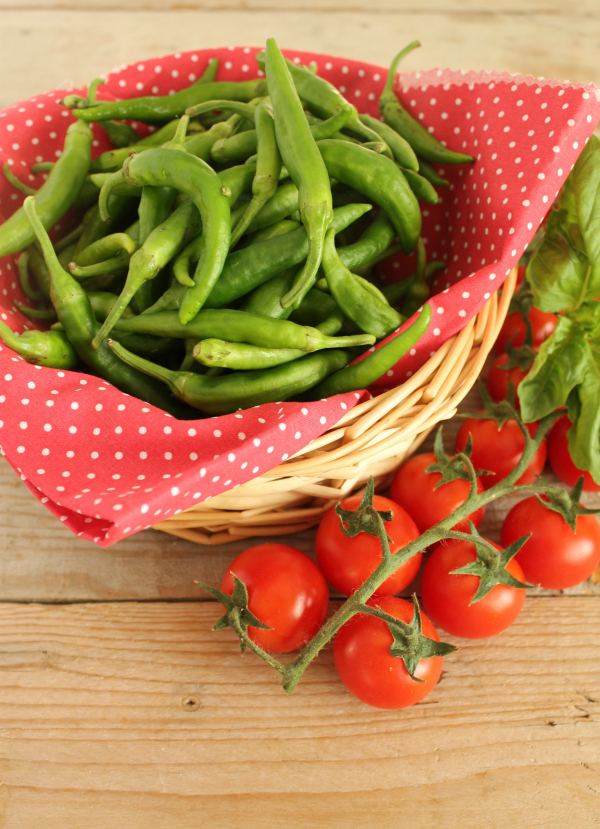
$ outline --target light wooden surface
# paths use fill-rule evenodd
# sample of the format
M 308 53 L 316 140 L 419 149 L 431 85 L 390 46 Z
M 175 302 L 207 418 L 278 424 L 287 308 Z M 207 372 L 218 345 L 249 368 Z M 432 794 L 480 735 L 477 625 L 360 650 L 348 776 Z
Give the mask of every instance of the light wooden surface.
M 460 641 L 461 651 L 446 659 L 442 681 L 424 703 L 401 713 L 375 711 L 353 699 L 338 683 L 329 649 L 313 664 L 293 697 L 284 695 L 274 674 L 250 654 L 241 659 L 231 632 L 210 633 L 218 610 L 193 583 L 196 578 L 217 584 L 233 556 L 254 541 L 207 549 L 149 530 L 105 550 L 74 537 L 41 506 L 0 459 L 0 627 L 0 829 L 106 829 L 203 829 L 403 827 L 409 822 L 429 829 L 535 827 L 562 829 L 600 827 L 600 585 L 591 582 L 560 595 L 531 595 L 518 622 L 502 636 L 481 643 Z M 119 64 L 174 51 L 211 46 L 257 44 L 274 35 L 283 46 L 333 53 L 386 64 L 400 45 L 418 36 L 424 47 L 408 57 L 406 69 L 436 65 L 458 68 L 491 68 L 600 84 L 600 5 L 590 0 L 569 6 L 557 0 L 422 0 L 314 0 L 305 4 L 267 0 L 59 0 L 0 0 L 0 107 L 52 87 L 81 83 Z M 495 539 L 508 503 L 489 509 L 484 530 Z M 313 532 L 293 539 L 296 547 L 312 553 Z M 446 426 L 450 447 L 457 423 Z

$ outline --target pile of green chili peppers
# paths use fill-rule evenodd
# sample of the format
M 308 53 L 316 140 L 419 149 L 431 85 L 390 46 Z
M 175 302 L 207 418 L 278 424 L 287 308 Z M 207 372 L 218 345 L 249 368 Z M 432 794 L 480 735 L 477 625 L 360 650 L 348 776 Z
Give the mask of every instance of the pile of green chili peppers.
M 443 263 L 425 261 L 419 201 L 438 202 L 436 187 L 447 185 L 432 164 L 464 164 L 475 159 L 444 147 L 402 107 L 393 89 L 399 60 L 419 43 L 412 43 L 394 58 L 379 104 L 382 121 L 361 113 L 313 69 L 287 61 L 272 38 L 255 59 L 266 77 L 239 82 L 217 81 L 218 61 L 212 60 L 200 80 L 174 95 L 107 102 L 97 101 L 98 78 L 90 84 L 86 97 L 70 96 L 62 102 L 74 115 L 58 162 L 34 165 L 31 171 L 48 173 L 39 191 L 22 184 L 6 164 L 5 176 L 27 196 L 22 207 L 0 227 L 0 256 L 17 253 L 21 287 L 30 304 L 14 303 L 24 315 L 49 321 L 49 330 L 16 335 L 0 324 L 0 339 L 31 363 L 70 370 L 82 365 L 119 388 L 180 418 L 225 414 L 267 402 L 314 399 L 368 387 L 391 368 L 424 335 L 430 320 L 428 279 Z M 389 286 L 378 285 L 376 263 L 399 252 L 418 254 L 415 274 Z M 77 227 L 53 245 L 47 233 L 73 207 L 84 211 Z M 92 121 L 104 128 L 114 148 L 91 160 Z M 420 308 L 416 322 L 378 349 L 371 347 L 389 336 Z M 143 138 L 126 121 L 146 122 L 151 131 Z

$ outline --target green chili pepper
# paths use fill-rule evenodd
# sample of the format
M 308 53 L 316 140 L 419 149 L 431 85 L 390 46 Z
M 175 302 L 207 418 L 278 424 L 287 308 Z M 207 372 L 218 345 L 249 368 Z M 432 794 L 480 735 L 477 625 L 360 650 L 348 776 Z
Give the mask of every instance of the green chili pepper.
M 426 279 L 426 257 L 425 248 L 422 239 L 419 239 L 417 250 L 417 270 L 415 278 L 411 283 L 407 291 L 405 301 L 402 306 L 402 313 L 408 318 L 412 316 L 430 297 L 430 291 Z
M 284 219 L 269 226 L 257 232 L 250 237 L 249 242 L 252 244 L 256 243 L 280 236 L 298 229 L 302 225 L 298 222 L 290 219 Z
M 441 177 L 432 165 L 428 162 L 421 158 L 419 158 L 419 167 L 418 171 L 421 176 L 426 179 L 434 186 L 449 186 L 449 181 Z
M 119 299 L 118 295 L 104 291 L 88 291 L 87 295 L 95 317 L 100 321 L 104 321 L 108 316 Z M 134 312 L 130 307 L 126 307 L 122 314 L 122 318 L 129 318 L 135 316 Z
M 446 148 L 403 108 L 394 91 L 397 69 L 400 62 L 405 55 L 420 45 L 419 41 L 414 41 L 399 52 L 392 62 L 382 94 L 379 100 L 379 109 L 387 124 L 398 132 L 410 145 L 417 155 L 431 162 L 437 162 L 449 164 L 459 164 L 472 162 L 475 160 L 472 156 L 452 151 Z
M 189 338 L 185 340 L 185 353 L 178 370 L 181 372 L 184 371 L 192 371 L 199 364 L 195 361 L 193 351 L 198 342 L 195 338 Z
M 366 356 L 362 361 L 348 366 L 332 374 L 325 380 L 314 388 L 311 394 L 316 399 L 354 391 L 368 387 L 393 367 L 421 338 L 427 330 L 431 316 L 431 307 L 426 305 L 416 321 L 404 331 L 397 335 L 392 340 Z
M 224 99 L 230 102 L 237 101 L 247 102 L 260 95 L 268 95 L 266 82 L 261 78 L 247 81 L 237 82 L 215 82 L 203 84 L 195 84 L 173 95 L 140 97 L 111 102 L 105 102 L 91 108 L 72 111 L 75 116 L 85 121 L 126 120 L 159 121 L 170 120 L 183 114 L 187 108 L 203 102 L 218 99 Z
M 257 151 L 257 137 L 256 130 L 251 130 L 217 141 L 211 149 L 211 158 L 218 163 L 230 163 L 236 161 L 245 161 Z M 343 136 L 338 132 L 345 124 L 350 114 L 348 109 L 340 107 L 331 117 L 324 121 L 320 119 L 312 118 L 306 114 L 314 141 L 321 140 L 326 138 Z
M 268 318 L 233 309 L 202 309 L 190 323 L 183 325 L 179 322 L 176 312 L 168 311 L 119 320 L 115 325 L 115 330 L 127 333 L 140 333 L 184 339 L 194 337 L 198 339 L 227 337 L 229 342 L 239 342 L 274 348 L 293 348 L 305 351 L 314 351 L 326 348 L 349 347 L 364 345 L 373 345 L 376 337 L 366 334 L 337 338 L 322 335 L 319 330 L 310 326 L 301 326 L 287 320 Z
M 50 300 L 50 294 L 51 278 L 43 257 L 36 243 L 32 243 L 27 250 L 29 259 L 27 264 L 31 269 L 35 282 L 45 300 Z M 58 255 L 58 260 L 62 267 L 66 267 L 71 259 L 75 249 L 75 245 L 73 244 L 58 253 L 55 246 L 55 251 Z
M 241 310 L 262 316 L 278 319 L 287 319 L 293 310 L 290 305 L 286 310 L 281 304 L 281 299 L 291 288 L 297 273 L 297 268 L 292 267 L 276 275 L 253 290 L 246 298 L 242 305 Z
M 210 338 L 198 341 L 193 350 L 193 358 L 204 365 L 210 367 L 220 367 L 232 370 L 254 370 L 270 368 L 304 357 L 306 352 L 297 349 L 285 348 L 269 348 L 243 343 L 234 343 L 214 338 Z M 344 321 L 343 315 L 334 313 L 316 328 L 328 337 L 338 332 Z
M 9 183 L 18 190 L 25 195 L 36 195 L 38 191 L 36 189 L 29 186 L 20 181 L 11 169 L 11 166 L 8 162 L 3 165 L 3 172 L 4 176 Z
M 69 273 L 75 277 L 86 279 L 89 277 L 93 277 L 115 272 L 128 267 L 131 256 L 127 251 L 122 250 L 115 255 L 105 260 L 90 265 L 80 266 L 75 262 L 69 262 L 68 267 Z
M 141 197 L 142 188 L 136 187 L 123 179 L 122 183 L 114 187 L 112 191 L 113 195 L 136 197 Z M 91 182 L 98 191 L 99 194 L 104 184 L 110 177 L 114 173 L 106 172 L 104 173 L 94 173 L 89 176 Z
M 332 296 L 319 291 L 314 288 L 307 293 L 298 309 L 294 309 L 290 315 L 290 319 L 300 325 L 319 325 L 335 313 L 339 307 Z
M 282 161 L 275 134 L 275 128 L 272 105 L 269 98 L 265 98 L 255 109 L 255 123 L 257 139 L 257 163 L 252 185 L 252 199 L 232 232 L 230 247 L 235 246 L 250 224 L 265 204 L 276 192 L 282 165 Z
M 401 324 L 400 316 L 386 301 L 374 286 L 365 287 L 365 280 L 356 277 L 342 264 L 336 251 L 333 232 L 327 231 L 323 256 L 323 268 L 332 295 L 346 317 L 353 321 L 360 329 L 380 339 L 388 335 Z
M 258 99 L 254 106 L 250 103 L 245 103 L 238 101 L 213 99 L 188 107 L 184 114 L 191 118 L 201 115 L 214 110 L 222 110 L 227 108 L 233 113 L 254 123 L 254 113 L 255 107 L 258 103 Z
M 285 270 L 301 263 L 307 257 L 308 245 L 305 228 L 300 228 L 296 231 L 232 252 L 226 259 L 222 274 L 205 303 L 205 308 L 219 308 L 230 304 L 237 299 L 250 293 L 253 289 Z M 333 228 L 338 232 L 355 221 L 371 209 L 371 205 L 348 205 L 334 209 Z M 150 308 L 145 311 L 144 315 L 166 310 L 175 310 L 179 308 L 185 289 L 179 284 L 172 287 Z M 360 263 L 360 242 L 356 257 Z
M 76 367 L 79 361 L 76 353 L 65 334 L 58 331 L 27 331 L 18 336 L 4 323 L 0 321 L 0 340 L 29 363 L 53 368 L 70 370 Z
M 140 153 L 152 148 L 157 148 L 172 140 L 175 135 L 180 119 L 175 119 L 149 136 L 140 140 L 137 145 L 104 152 L 90 163 L 90 172 L 94 174 L 113 172 L 120 169 L 128 156 L 133 152 Z M 231 134 L 231 125 L 226 123 L 220 123 L 209 130 L 201 133 L 187 136 L 185 143 L 185 149 L 191 154 L 209 161 L 211 148 L 216 141 Z
M 251 190 L 252 184 L 256 169 L 256 163 L 244 163 L 246 164 L 234 166 L 220 172 L 219 177 L 224 188 L 229 191 L 229 204 L 234 206 L 240 197 Z
M 77 243 L 83 232 L 84 228 L 83 221 L 71 231 L 55 243 L 54 247 L 57 254 L 61 252 L 70 246 Z
M 139 221 L 138 241 L 141 246 L 155 228 L 162 224 L 171 214 L 177 193 L 175 188 L 149 185 L 141 187 L 141 197 L 138 209 Z
M 201 159 L 176 149 L 154 148 L 143 153 L 129 157 L 124 164 L 124 176 L 132 183 L 138 186 L 169 186 L 189 196 L 199 210 L 203 228 L 203 250 L 194 277 L 195 287 L 189 289 L 182 301 L 180 314 L 183 324 L 192 319 L 201 307 L 220 276 L 228 251 L 230 236 L 230 216 L 229 201 L 223 193 L 223 186 L 217 174 Z M 104 186 L 110 187 L 110 179 Z
M 155 278 L 185 240 L 186 232 L 193 224 L 199 222 L 198 212 L 191 200 L 186 200 L 160 225 L 150 234 L 141 248 L 131 256 L 126 282 L 118 301 L 112 308 L 104 323 L 92 342 L 92 347 L 97 348 L 108 335 L 114 325 L 133 298 L 137 296 L 143 284 Z
M 248 228 L 248 232 L 252 233 L 270 226 L 276 222 L 288 218 L 292 213 L 298 209 L 298 190 L 296 186 L 293 182 L 289 181 L 279 185 L 276 192 L 263 207 L 259 213 L 253 220 Z
M 421 215 L 418 202 L 402 173 L 395 163 L 383 156 L 372 153 L 360 146 L 329 139 L 317 143 L 330 176 L 354 188 L 372 199 L 386 211 L 395 228 L 405 253 L 410 253 L 415 247 L 421 231 Z
M 233 343 L 214 338 L 210 338 L 198 341 L 193 350 L 193 359 L 209 368 L 215 366 L 235 370 L 254 370 L 270 368 L 305 356 L 306 352 L 295 349 L 279 349 L 267 348 L 244 343 Z
M 200 78 L 193 83 L 197 85 L 210 83 L 215 81 L 218 72 L 219 64 L 219 58 L 210 58 L 206 68 Z
M 301 394 L 332 373 L 348 363 L 349 353 L 340 349 L 308 355 L 289 364 L 262 371 L 252 371 L 228 374 L 220 377 L 211 377 L 190 372 L 174 372 L 133 355 L 117 343 L 109 340 L 109 346 L 126 363 L 167 384 L 174 395 L 186 403 L 211 415 L 220 415 L 234 412 L 241 408 L 246 408 L 266 403 L 285 400 Z
M 306 67 L 286 60 L 287 67 L 292 77 L 299 96 L 304 105 L 317 116 L 327 119 L 341 106 L 351 112 L 345 128 L 360 136 L 365 140 L 370 141 L 376 137 L 370 128 L 360 122 L 356 108 L 346 100 L 338 90 L 330 83 L 312 72 Z M 255 57 L 256 61 L 263 70 L 265 69 L 265 52 L 260 52 Z
M 72 205 L 80 191 L 88 171 L 92 133 L 88 125 L 76 122 L 70 125 L 67 131 L 62 155 L 56 163 L 48 177 L 35 196 L 37 208 L 43 226 L 47 229 L 56 223 Z M 19 208 L 11 217 L 0 226 L 0 257 L 17 252 L 27 247 L 35 237 L 23 209 Z
M 127 224 L 137 206 L 138 201 L 125 196 L 110 195 L 104 207 L 105 213 L 101 212 L 100 202 L 87 211 L 83 220 L 83 228 L 75 249 L 74 255 L 75 259 L 81 252 L 91 244 L 117 230 L 117 228 Z
M 99 189 L 92 181 L 90 176 L 88 175 L 84 181 L 82 186 L 75 200 L 71 206 L 75 209 L 81 209 L 85 210 L 93 205 L 98 201 L 99 193 Z
M 106 132 L 110 142 L 116 148 L 122 148 L 127 147 L 140 142 L 140 135 L 128 124 L 115 121 L 109 120 L 101 123 L 101 128 Z
M 309 253 L 309 242 L 306 230 L 302 227 L 295 231 L 233 252 L 228 257 L 220 278 L 214 287 L 205 304 L 207 308 L 221 307 L 248 293 L 260 284 L 276 274 L 302 262 Z M 333 211 L 333 227 L 336 233 L 370 210 L 371 205 L 348 205 Z
M 406 179 L 411 189 L 418 199 L 421 199 L 430 204 L 438 204 L 439 197 L 432 184 L 426 178 L 411 170 L 400 167 L 401 171 Z
M 308 243 L 308 254 L 304 268 L 298 277 L 292 289 L 282 300 L 282 306 L 297 305 L 313 283 L 321 259 L 325 234 L 333 219 L 332 197 L 328 173 L 316 143 L 313 138 L 286 62 L 273 38 L 268 38 L 266 53 L 266 73 L 269 91 L 272 101 L 276 135 L 283 161 L 299 191 L 299 206 L 301 218 L 307 233 Z
M 399 302 L 407 293 L 409 289 L 416 280 L 418 276 L 418 271 L 413 274 L 405 278 L 389 284 L 382 287 L 382 292 L 391 306 L 396 306 Z M 438 271 L 446 268 L 446 263 L 439 261 L 434 261 L 427 264 L 425 270 L 425 280 L 428 281 L 433 274 Z
M 40 302 L 46 299 L 42 291 L 32 289 L 29 279 L 29 253 L 25 251 L 20 254 L 17 264 L 19 275 L 20 285 L 23 292 L 28 299 L 34 302 Z
M 75 261 L 78 266 L 86 266 L 104 262 L 119 253 L 124 251 L 131 256 L 135 251 L 137 246 L 136 243 L 127 233 L 120 232 L 108 235 L 90 244 L 83 250 L 77 254 Z
M 19 301 L 14 298 L 13 304 L 23 315 L 31 319 L 38 320 L 56 320 L 56 313 L 52 307 L 40 308 L 32 308 Z
M 25 213 L 32 226 L 43 253 L 46 264 L 51 276 L 51 289 L 53 302 L 58 317 L 73 348 L 83 362 L 97 374 L 120 389 L 164 410 L 174 415 L 186 416 L 178 404 L 163 393 L 162 389 L 139 373 L 123 363 L 104 345 L 97 351 L 91 348 L 91 341 L 95 334 L 98 326 L 85 291 L 60 265 L 46 231 L 36 213 L 34 197 L 27 197 L 23 205 Z
M 371 116 L 366 114 L 360 114 L 359 117 L 361 122 L 372 130 L 383 139 L 392 151 L 395 161 L 404 168 L 417 172 L 419 168 L 419 163 L 414 151 L 408 142 L 392 128 L 386 124 Z

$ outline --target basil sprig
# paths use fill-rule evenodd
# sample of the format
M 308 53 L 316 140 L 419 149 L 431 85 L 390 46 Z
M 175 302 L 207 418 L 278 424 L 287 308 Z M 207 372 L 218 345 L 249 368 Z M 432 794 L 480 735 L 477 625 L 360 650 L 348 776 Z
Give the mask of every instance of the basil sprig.
M 600 295 L 600 140 L 592 135 L 579 157 L 561 192 L 557 206 L 548 219 L 545 234 L 527 266 L 527 279 L 533 292 L 533 304 L 542 311 L 560 313 L 558 324 L 553 334 L 541 346 L 529 374 L 518 387 L 524 422 L 533 422 L 566 405 L 572 424 L 568 437 L 571 457 L 577 467 L 589 471 L 596 482 L 600 483 L 600 302 L 595 301 Z

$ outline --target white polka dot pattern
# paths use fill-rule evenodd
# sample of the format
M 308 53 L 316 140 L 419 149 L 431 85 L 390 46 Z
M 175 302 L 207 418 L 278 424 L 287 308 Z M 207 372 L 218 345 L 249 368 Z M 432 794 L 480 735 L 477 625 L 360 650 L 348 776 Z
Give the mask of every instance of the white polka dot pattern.
M 217 418 L 182 423 L 90 375 L 31 367 L 3 345 L 0 349 L 0 451 L 38 499 L 75 534 L 105 546 L 265 472 L 284 461 L 332 425 L 367 394 L 357 392 L 310 404 L 276 403 Z M 500 285 L 535 232 L 600 116 L 599 92 L 594 88 L 497 73 L 464 73 L 434 70 L 402 76 L 398 92 L 405 106 L 449 147 L 476 155 L 475 165 L 437 168 L 450 181 L 437 206 L 422 205 L 428 259 L 444 259 L 448 267 L 434 281 L 433 322 L 423 341 L 377 383 L 378 387 L 392 387 L 412 374 L 446 339 L 461 329 Z M 16 175 L 38 188 L 44 175 L 29 176 L 31 163 L 57 159 L 71 116 L 56 102 L 65 95 L 83 92 L 71 89 L 45 93 L 0 111 L 0 163 L 10 162 Z M 107 84 L 99 89 L 100 100 L 175 92 L 200 75 L 211 57 L 220 58 L 219 79 L 243 79 L 257 75 L 252 57 L 256 50 L 247 47 L 188 52 L 121 67 L 106 76 Z M 387 73 L 382 68 L 350 60 L 298 52 L 286 52 L 290 58 L 316 63 L 320 72 L 366 111 L 377 117 L 377 100 Z M 22 299 L 12 257 L 0 258 L 0 317 L 18 332 L 36 326 L 13 307 L 12 298 Z M 9 217 L 23 198 L 6 182 L 0 181 L 0 221 Z M 385 264 L 388 278 L 396 279 L 414 270 L 413 259 L 397 258 Z M 94 154 L 110 148 L 105 132 L 94 125 Z M 78 218 L 67 215 L 52 232 L 62 236 Z M 149 128 L 135 124 L 144 135 Z

